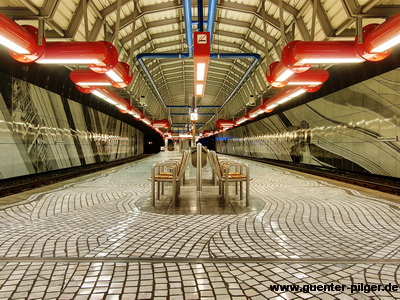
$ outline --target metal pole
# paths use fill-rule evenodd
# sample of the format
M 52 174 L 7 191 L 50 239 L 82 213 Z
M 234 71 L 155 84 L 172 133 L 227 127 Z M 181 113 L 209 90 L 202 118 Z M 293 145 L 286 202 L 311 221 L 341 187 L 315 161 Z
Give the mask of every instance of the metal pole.
M 201 191 L 202 189 L 202 163 L 201 159 L 202 151 L 202 147 L 201 143 L 198 143 L 197 146 L 197 177 L 196 175 L 197 183 L 197 191 Z

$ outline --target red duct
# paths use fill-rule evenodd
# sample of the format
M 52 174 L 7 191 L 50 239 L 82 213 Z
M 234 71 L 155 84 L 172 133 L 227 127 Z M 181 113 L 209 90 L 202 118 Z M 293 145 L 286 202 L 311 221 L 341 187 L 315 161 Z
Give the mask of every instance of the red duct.
M 29 25 L 25 25 L 21 26 L 4 15 L 0 13 L 0 44 L 1 44 L 7 47 L 10 54 L 14 59 L 20 62 L 26 63 L 30 63 L 35 61 L 43 54 L 45 47 L 46 43 L 44 38 L 42 38 L 42 45 L 38 45 L 38 29 L 34 27 Z
M 363 58 L 369 61 L 379 61 L 387 57 L 391 52 L 391 48 L 400 42 L 400 12 L 390 18 L 380 25 L 376 24 L 370 24 L 364 27 L 362 32 L 363 36 L 363 43 L 361 44 L 358 43 L 358 36 L 356 39 L 355 45 L 358 52 Z
M 114 69 L 110 70 L 111 71 L 106 72 L 106 74 L 111 80 L 113 86 L 117 88 L 123 88 L 129 85 L 133 78 L 133 73 L 130 69 L 129 65 L 127 63 L 123 62 L 118 62 Z
M 152 126 L 156 128 L 166 128 L 170 127 L 170 123 L 168 119 L 163 119 L 161 120 L 157 120 L 153 122 Z
M 266 76 L 267 80 L 272 86 L 277 87 L 284 87 L 286 84 L 283 82 L 287 82 L 294 72 L 291 70 L 285 67 L 283 63 L 281 61 L 277 61 L 272 63 L 269 65 L 269 76 L 267 72 Z
M 354 63 L 363 62 L 364 60 L 357 52 L 354 46 L 354 42 L 346 41 L 292 41 L 285 46 L 282 52 L 282 64 L 288 69 L 296 73 L 301 73 L 306 71 L 314 64 L 350 63 Z
M 70 74 L 70 79 L 77 85 L 86 88 L 97 86 L 111 86 L 118 88 L 124 88 L 132 81 L 133 75 L 132 71 L 129 70 L 129 65 L 123 62 L 119 62 L 114 69 L 105 73 L 97 73 L 89 69 L 73 70 Z
M 243 115 L 243 116 L 236 119 L 235 119 L 234 123 L 235 121 L 235 126 L 237 126 L 245 122 L 250 119 L 250 118 L 249 114 L 247 114 Z
M 259 115 L 264 113 L 264 110 L 260 107 L 262 106 L 258 106 L 254 108 L 248 112 L 248 116 L 249 114 L 250 119 L 253 119 Z
M 86 64 L 94 71 L 100 73 L 105 73 L 115 68 L 118 62 L 118 53 L 115 47 L 111 43 L 104 41 L 99 41 L 97 42 L 59 42 L 47 43 L 46 48 L 42 56 L 37 61 L 37 63 L 46 64 L 79 65 Z
M 325 82 L 329 77 L 329 73 L 327 70 L 323 69 L 311 69 L 299 74 L 297 73 L 292 76 L 286 83 L 287 85 L 308 86 L 318 86 Z
M 108 89 L 100 87 L 98 87 L 92 92 L 101 98 L 107 101 L 111 100 L 112 101 L 116 103 L 112 103 L 122 110 L 126 110 L 130 105 L 129 101 L 117 95 Z
M 83 88 L 90 89 L 90 87 L 105 86 L 111 86 L 112 84 L 110 78 L 104 73 L 97 73 L 89 69 L 81 69 L 77 70 L 74 70 L 70 72 L 70 78 L 76 85 L 81 87 Z
M 146 124 L 151 127 L 152 125 L 152 121 L 148 118 L 142 114 L 140 117 L 140 120 Z
M 216 122 L 216 127 L 219 128 L 227 128 L 225 127 L 229 128 L 233 127 L 235 124 L 235 122 L 230 120 L 224 119 L 218 119 Z
M 284 87 L 287 85 L 295 85 L 312 86 L 319 85 L 325 82 L 329 77 L 329 72 L 323 69 L 310 69 L 300 74 L 294 73 L 290 70 L 285 67 L 282 62 L 275 62 L 270 65 L 270 75 L 267 74 L 266 77 L 268 81 L 272 86 L 280 88 Z

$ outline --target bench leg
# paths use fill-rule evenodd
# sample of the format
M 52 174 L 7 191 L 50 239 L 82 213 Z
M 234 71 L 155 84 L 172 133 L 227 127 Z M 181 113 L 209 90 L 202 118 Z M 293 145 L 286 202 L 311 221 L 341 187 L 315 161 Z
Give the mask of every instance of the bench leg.
M 156 185 L 155 180 L 152 180 L 151 195 L 152 193 L 152 205 L 154 208 L 155 204 L 155 183 Z
M 225 182 L 225 196 L 224 194 L 225 202 L 226 207 L 229 203 L 229 182 L 227 179 Z
M 172 184 L 172 205 L 174 208 L 176 204 L 177 192 L 176 181 L 173 181 Z
M 160 200 L 160 184 L 162 184 L 162 182 L 158 182 L 157 187 L 157 200 Z
M 246 208 L 249 204 L 249 200 L 250 188 L 250 181 L 248 180 L 246 180 Z
M 235 195 L 238 195 L 238 182 L 235 182 Z
M 244 182 L 240 181 L 240 200 L 244 199 L 243 198 L 243 183 Z

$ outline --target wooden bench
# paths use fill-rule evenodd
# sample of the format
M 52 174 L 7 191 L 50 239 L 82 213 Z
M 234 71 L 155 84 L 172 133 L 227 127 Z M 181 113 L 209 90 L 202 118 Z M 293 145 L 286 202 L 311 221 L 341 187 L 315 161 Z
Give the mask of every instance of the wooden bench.
M 177 198 L 180 193 L 180 186 L 183 181 L 189 158 L 189 152 L 184 150 L 181 160 L 174 159 L 161 162 L 157 163 L 152 166 L 151 181 L 152 206 L 155 206 L 155 200 L 160 198 L 160 188 L 162 188 L 162 194 L 164 194 L 164 183 L 172 183 L 172 202 L 173 206 L 175 206 Z M 157 186 L 157 198 L 156 195 L 156 184 Z
M 235 182 L 236 186 L 236 194 L 238 190 L 237 185 L 240 184 L 240 200 L 244 199 L 243 198 L 243 182 L 247 183 L 246 184 L 246 207 L 249 203 L 250 187 L 250 180 L 252 180 L 249 175 L 250 175 L 250 170 L 249 166 L 245 163 L 241 163 L 236 161 L 225 159 L 220 161 L 217 155 L 214 151 L 209 151 L 209 160 L 214 173 L 218 180 L 219 184 L 219 190 L 220 194 L 224 200 L 226 205 L 229 203 L 229 182 Z

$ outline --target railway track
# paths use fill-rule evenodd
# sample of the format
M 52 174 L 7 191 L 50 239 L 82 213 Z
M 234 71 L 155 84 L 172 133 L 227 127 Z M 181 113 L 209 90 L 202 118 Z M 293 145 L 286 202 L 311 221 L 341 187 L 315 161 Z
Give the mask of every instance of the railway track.
M 97 163 L 89 165 L 58 170 L 23 176 L 9 179 L 2 179 L 0 182 L 0 197 L 3 197 L 19 193 L 25 191 L 55 183 L 85 175 L 129 163 L 151 156 L 151 154 L 146 154 L 107 162 Z
M 352 176 L 348 176 L 341 174 L 337 174 L 338 170 L 330 169 L 326 168 L 322 169 L 316 166 L 310 167 L 305 167 L 298 164 L 292 163 L 282 163 L 274 160 L 251 157 L 238 155 L 228 154 L 230 155 L 241 158 L 268 164 L 276 166 L 290 169 L 319 176 L 335 180 L 352 184 L 364 187 L 371 189 L 380 191 L 396 195 L 400 195 L 400 186 L 395 186 L 394 184 L 400 184 L 393 179 L 389 179 L 385 177 L 383 180 L 388 180 L 393 181 L 393 185 L 371 181 L 366 179 L 357 178 L 355 177 L 361 176 L 353 172 Z

